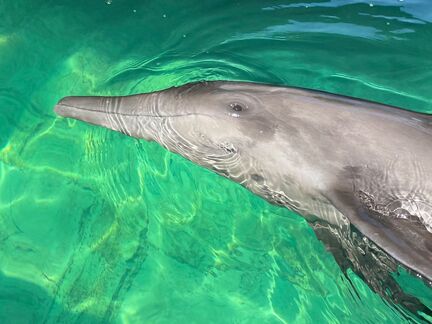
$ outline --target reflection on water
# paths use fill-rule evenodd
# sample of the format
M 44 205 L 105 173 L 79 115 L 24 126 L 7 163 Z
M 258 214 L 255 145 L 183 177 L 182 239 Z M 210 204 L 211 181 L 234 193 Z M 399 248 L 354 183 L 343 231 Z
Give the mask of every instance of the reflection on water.
M 152 91 L 202 79 L 244 80 L 307 87 L 364 98 L 419 111 L 432 112 L 430 93 L 432 86 L 431 64 L 432 6 L 428 0 L 348 1 L 252 1 L 248 2 L 216 1 L 207 4 L 166 2 L 116 1 L 24 1 L 0 2 L 0 269 L 0 314 L 1 322 L 150 322 L 354 322 L 399 322 L 409 315 L 397 310 L 375 294 L 353 272 L 346 277 L 303 219 L 286 210 L 269 205 L 237 185 L 196 166 L 154 144 L 136 140 L 107 130 L 55 117 L 51 109 L 59 98 L 68 95 L 118 95 Z M 405 290 L 432 306 L 431 289 L 415 278 L 403 272 L 395 276 Z
M 288 4 L 278 4 L 262 8 L 265 10 L 273 10 L 291 8 L 342 8 L 349 5 L 356 5 L 360 4 L 364 6 L 375 7 L 392 7 L 385 9 L 399 11 L 415 18 L 409 22 L 419 21 L 432 22 L 432 13 L 430 9 L 430 5 L 427 1 L 421 0 L 347 0 L 322 0 L 324 1 L 312 2 L 314 1 L 306 2 L 296 2 Z M 389 19 L 402 19 L 404 18 L 382 16 L 382 18 Z

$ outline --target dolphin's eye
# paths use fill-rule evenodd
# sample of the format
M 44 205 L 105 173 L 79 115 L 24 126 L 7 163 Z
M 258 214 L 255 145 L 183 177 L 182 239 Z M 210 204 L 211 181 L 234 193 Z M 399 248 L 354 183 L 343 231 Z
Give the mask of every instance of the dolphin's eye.
M 241 104 L 237 103 L 231 103 L 230 106 L 232 110 L 236 112 L 240 112 L 244 110 L 244 108 Z

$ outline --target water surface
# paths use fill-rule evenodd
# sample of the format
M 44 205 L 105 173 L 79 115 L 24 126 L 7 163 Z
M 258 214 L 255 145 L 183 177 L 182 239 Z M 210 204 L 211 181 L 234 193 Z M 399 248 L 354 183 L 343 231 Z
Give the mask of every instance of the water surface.
M 57 118 L 51 109 L 60 98 L 67 95 L 124 95 L 157 90 L 197 80 L 241 80 L 312 88 L 361 98 L 432 114 L 432 4 L 429 0 L 235 1 L 150 1 L 104 0 L 84 1 L 0 0 L 0 322 L 5 323 L 305 323 L 360 323 L 406 322 L 411 316 L 380 298 L 352 272 L 346 277 L 303 219 L 288 210 L 270 205 L 241 187 L 155 145 L 80 122 Z M 402 270 L 396 277 L 406 292 L 411 293 L 427 305 L 432 305 L 432 289 Z

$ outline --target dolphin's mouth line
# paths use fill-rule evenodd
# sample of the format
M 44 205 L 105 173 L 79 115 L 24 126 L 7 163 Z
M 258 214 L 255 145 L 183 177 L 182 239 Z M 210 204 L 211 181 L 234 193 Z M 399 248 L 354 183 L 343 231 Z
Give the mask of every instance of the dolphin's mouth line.
M 166 115 L 144 114 L 139 113 L 135 114 L 129 113 L 131 114 L 125 113 L 108 111 L 96 110 L 89 109 L 81 107 L 77 107 L 69 105 L 63 104 L 57 104 L 56 107 L 62 107 L 71 108 L 77 110 L 86 111 L 92 113 L 100 113 L 110 115 L 116 115 L 130 117 L 141 117 L 160 118 L 179 117 L 194 116 L 199 115 L 206 116 L 206 114 L 198 113 L 199 112 L 188 113 L 178 114 Z

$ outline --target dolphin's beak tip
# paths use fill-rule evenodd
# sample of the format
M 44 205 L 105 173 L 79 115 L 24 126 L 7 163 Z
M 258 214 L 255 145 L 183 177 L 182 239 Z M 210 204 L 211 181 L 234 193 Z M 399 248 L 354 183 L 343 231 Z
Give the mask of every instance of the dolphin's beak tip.
M 60 114 L 60 110 L 59 103 L 58 103 L 54 106 L 53 110 L 58 116 Z
M 62 102 L 60 100 L 54 107 L 54 109 L 53 109 L 56 115 L 64 117 L 65 113 L 65 109 L 66 107 L 60 103 Z
M 57 104 L 53 107 L 55 108 L 53 109 L 56 114 L 60 116 L 65 117 L 68 115 L 68 111 L 70 114 L 71 108 L 73 108 L 74 107 L 73 102 L 73 98 L 75 98 L 71 96 L 67 96 L 59 100 Z

